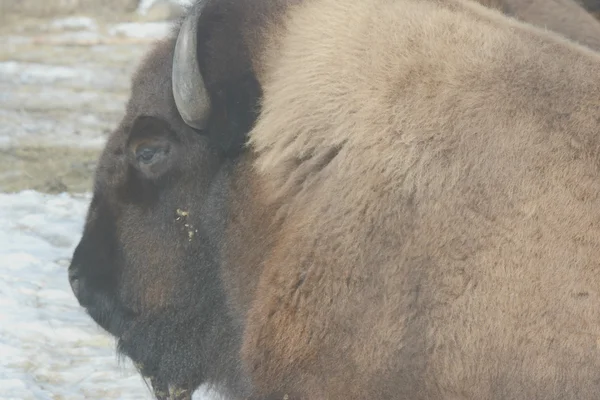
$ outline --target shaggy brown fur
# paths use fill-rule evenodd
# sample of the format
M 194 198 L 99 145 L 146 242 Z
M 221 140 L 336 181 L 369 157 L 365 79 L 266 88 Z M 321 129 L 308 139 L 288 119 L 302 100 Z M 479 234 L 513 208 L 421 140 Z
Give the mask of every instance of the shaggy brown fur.
M 600 391 L 600 326 L 598 250 L 600 230 L 596 199 L 600 190 L 597 156 L 600 109 L 600 57 L 554 36 L 510 20 L 469 3 L 414 1 L 355 2 L 326 0 L 308 1 L 288 12 L 283 28 L 275 28 L 267 37 L 280 39 L 264 48 L 259 77 L 264 93 L 260 118 L 250 135 L 257 173 L 243 180 L 264 186 L 246 208 L 259 210 L 271 201 L 284 201 L 271 228 L 276 245 L 259 249 L 259 261 L 231 267 L 249 271 L 228 276 L 243 293 L 234 299 L 246 319 L 244 358 L 257 384 L 266 391 L 281 387 L 312 399 L 595 399 Z M 231 221 L 229 237 L 244 239 L 244 227 Z M 230 243 L 231 248 L 259 247 L 261 240 Z M 261 271 L 256 291 L 247 279 Z
M 474 3 L 457 0 L 345 0 L 265 1 L 210 0 L 201 14 L 198 58 L 213 108 L 206 133 L 187 128 L 175 109 L 170 81 L 173 40 L 157 46 L 137 74 L 126 117 L 110 139 L 98 167 L 95 191 L 83 236 L 69 271 L 75 294 L 97 322 L 118 338 L 120 350 L 138 363 L 144 375 L 190 390 L 209 381 L 234 398 L 375 399 L 596 399 L 600 389 L 600 271 L 598 267 L 600 232 L 598 157 L 600 122 L 600 57 L 592 51 Z M 229 153 L 227 146 L 246 134 L 248 118 L 256 118 L 256 104 L 261 108 L 246 151 Z

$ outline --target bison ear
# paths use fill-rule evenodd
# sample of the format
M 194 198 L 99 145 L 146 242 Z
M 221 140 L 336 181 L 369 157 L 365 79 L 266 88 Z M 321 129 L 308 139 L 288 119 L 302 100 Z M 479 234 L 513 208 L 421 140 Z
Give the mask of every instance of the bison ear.
M 212 98 L 213 110 L 208 122 L 208 133 L 210 140 L 227 154 L 233 156 L 242 151 L 259 113 L 260 88 L 252 72 L 228 80 L 221 82 L 219 90 L 215 92 Z
M 151 180 L 158 179 L 166 173 L 173 167 L 175 159 L 175 153 L 177 152 L 179 141 L 167 122 L 160 118 L 149 116 L 141 116 L 136 118 L 132 125 L 127 143 L 128 162 L 146 178 Z

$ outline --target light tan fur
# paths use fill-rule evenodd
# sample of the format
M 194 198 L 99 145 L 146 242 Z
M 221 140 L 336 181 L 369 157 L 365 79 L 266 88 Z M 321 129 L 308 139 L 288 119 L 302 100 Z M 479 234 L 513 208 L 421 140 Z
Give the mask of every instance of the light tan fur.
M 260 117 L 250 135 L 253 155 L 239 165 L 238 181 L 254 183 L 242 191 L 232 213 L 260 215 L 261 224 L 231 219 L 228 236 L 231 248 L 253 246 L 253 255 L 229 277 L 233 304 L 247 322 L 242 356 L 257 385 L 267 391 L 277 387 L 309 399 L 498 399 L 597 399 L 600 394 L 600 157 L 600 56 L 557 35 L 537 29 L 471 2 L 423 0 L 309 0 L 289 8 L 282 24 L 274 24 L 258 66 L 264 95 Z

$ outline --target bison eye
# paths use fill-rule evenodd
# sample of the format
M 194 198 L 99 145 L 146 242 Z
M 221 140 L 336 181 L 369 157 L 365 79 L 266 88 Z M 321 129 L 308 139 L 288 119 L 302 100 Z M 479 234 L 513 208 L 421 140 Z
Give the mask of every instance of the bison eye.
M 150 179 L 156 179 L 162 176 L 173 168 L 180 143 L 175 134 L 170 128 L 167 122 L 157 117 L 145 116 L 139 116 L 134 122 L 129 133 L 129 137 L 126 145 L 128 149 L 127 158 L 131 166 L 142 174 L 143 177 Z
M 161 149 L 156 147 L 140 146 L 136 151 L 136 159 L 141 163 L 146 164 L 150 164 L 166 155 L 165 149 Z

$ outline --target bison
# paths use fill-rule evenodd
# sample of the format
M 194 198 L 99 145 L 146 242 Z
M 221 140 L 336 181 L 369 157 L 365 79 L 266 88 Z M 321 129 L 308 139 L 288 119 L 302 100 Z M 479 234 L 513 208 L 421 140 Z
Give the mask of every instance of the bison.
M 157 45 L 136 73 L 125 117 L 109 139 L 98 164 L 93 195 L 83 233 L 68 271 L 75 297 L 97 323 L 117 338 L 119 351 L 135 361 L 143 375 L 150 378 L 159 398 L 174 398 L 207 382 L 231 399 L 596 399 L 600 390 L 600 213 L 599 209 L 600 56 L 589 49 L 466 0 L 317 0 L 259 1 L 210 0 L 198 2 L 172 38 Z

